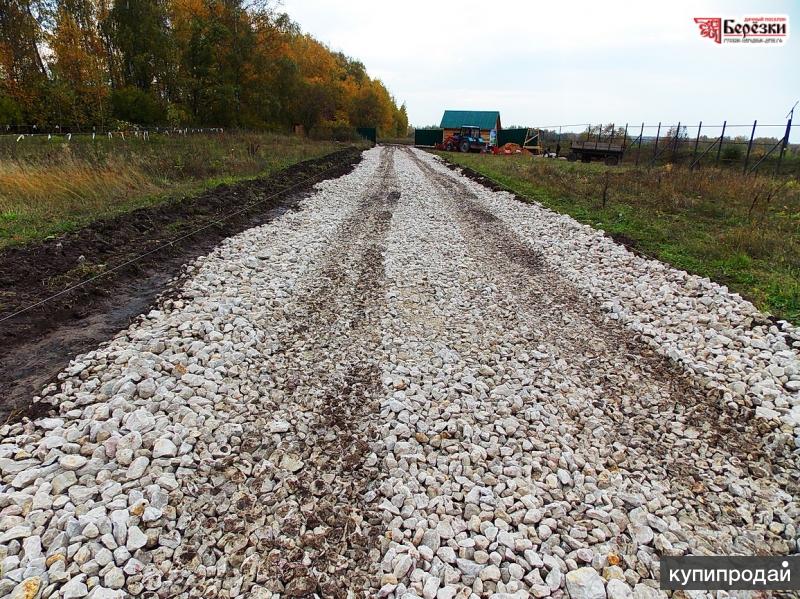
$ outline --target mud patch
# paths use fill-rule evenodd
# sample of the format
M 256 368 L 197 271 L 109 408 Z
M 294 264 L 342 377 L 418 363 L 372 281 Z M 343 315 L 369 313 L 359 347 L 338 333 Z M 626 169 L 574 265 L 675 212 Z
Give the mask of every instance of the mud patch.
M 190 484 L 201 492 L 188 494 L 181 507 L 198 527 L 183 538 L 188 559 L 179 558 L 169 586 L 173 597 L 207 584 L 194 565 L 196 558 L 214 564 L 216 550 L 208 546 L 207 532 L 222 518 L 236 522 L 244 553 L 253 552 L 250 560 L 260 561 L 261 582 L 270 590 L 291 597 L 374 597 L 372 570 L 382 529 L 379 511 L 374 504 L 376 493 L 368 493 L 379 475 L 377 458 L 370 460 L 383 389 L 381 377 L 381 319 L 385 309 L 384 255 L 386 239 L 400 193 L 394 188 L 393 149 L 383 150 L 373 181 L 363 188 L 350 214 L 344 218 L 318 263 L 295 284 L 296 309 L 275 327 L 286 327 L 275 352 L 264 356 L 265 388 L 274 385 L 275 391 L 252 408 L 239 436 L 259 449 L 233 453 L 232 464 L 223 463 L 210 477 L 200 471 Z M 279 416 L 293 425 L 277 440 L 264 429 L 263 423 Z M 223 511 L 216 508 L 216 494 L 247 497 L 250 501 Z M 247 576 L 243 564 L 231 562 L 235 575 Z M 261 454 L 278 468 L 261 468 Z M 284 458 L 298 465 L 292 471 L 282 467 Z M 236 478 L 237 471 L 252 473 L 246 477 Z M 219 596 L 205 587 L 205 596 Z M 252 580 L 242 587 L 246 595 Z
M 412 154 L 411 156 L 415 163 L 425 174 L 436 182 L 442 189 L 454 194 L 453 198 L 458 198 L 459 205 L 465 224 L 469 227 L 476 238 L 489 238 L 497 248 L 503 248 L 498 254 L 498 258 L 530 268 L 539 268 L 542 264 L 542 257 L 540 252 L 520 240 L 518 236 L 506 226 L 497 216 L 483 208 L 475 201 L 475 197 L 469 189 L 459 182 L 443 175 Z
M 638 242 L 627 235 L 623 233 L 606 233 L 606 235 L 612 239 L 617 243 L 624 246 L 630 251 L 639 255 L 641 255 L 637 247 Z
M 6 250 L 0 253 L 0 319 L 62 291 L 75 282 L 74 273 L 89 266 L 100 272 L 115 268 L 138 256 L 167 244 L 171 245 L 82 287 L 64 294 L 34 309 L 0 322 L 0 345 L 4 349 L 0 375 L 0 420 L 36 415 L 45 409 L 29 402 L 75 355 L 87 351 L 128 325 L 132 318 L 146 310 L 187 262 L 207 252 L 225 238 L 274 219 L 285 211 L 297 208 L 304 192 L 323 179 L 341 176 L 349 172 L 360 159 L 360 150 L 347 148 L 324 157 L 296 164 L 267 178 L 231 185 L 220 186 L 201 195 L 135 211 L 92 224 L 76 232 L 59 238 Z M 179 238 L 204 227 L 203 231 L 185 239 Z M 241 210 L 220 224 L 215 222 Z
M 281 580 L 288 595 L 300 589 L 294 596 L 311 596 L 311 588 L 321 597 L 341 598 L 370 595 L 372 552 L 377 546 L 381 521 L 376 509 L 366 498 L 368 489 L 377 477 L 376 464 L 366 464 L 371 441 L 376 436 L 375 425 L 382 388 L 379 362 L 380 314 L 384 307 L 385 275 L 383 257 L 388 232 L 400 192 L 386 189 L 394 184 L 393 148 L 383 150 L 374 188 L 368 191 L 351 217 L 344 222 L 322 270 L 321 285 L 305 298 L 307 321 L 315 334 L 311 339 L 303 338 L 286 353 L 288 377 L 298 383 L 291 397 L 298 411 L 311 409 L 318 414 L 314 433 L 290 448 L 308 465 L 295 481 L 294 493 L 304 509 L 296 511 L 294 523 L 302 531 L 316 531 L 314 535 L 305 534 L 300 544 L 278 544 L 271 548 L 270 557 L 284 560 Z M 309 371 L 302 356 L 315 352 L 320 358 L 317 368 Z M 292 530 L 282 525 L 285 539 L 291 538 Z M 321 402 L 314 398 L 317 390 L 324 392 Z M 327 353 L 335 357 L 327 362 L 322 356 Z

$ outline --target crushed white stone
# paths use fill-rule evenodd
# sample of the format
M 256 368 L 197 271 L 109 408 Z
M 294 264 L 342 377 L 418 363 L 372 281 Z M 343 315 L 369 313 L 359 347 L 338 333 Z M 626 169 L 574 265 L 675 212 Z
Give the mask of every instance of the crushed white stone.
M 298 210 L 236 236 L 190 266 L 180 291 L 105 345 L 75 359 L 48 397 L 54 416 L 0 426 L 0 596 L 77 597 L 299 597 L 321 588 L 352 588 L 354 596 L 437 599 L 559 597 L 610 599 L 657 597 L 659 555 L 798 552 L 799 501 L 792 492 L 800 443 L 800 335 L 790 324 L 770 322 L 747 302 L 719 285 L 635 255 L 575 220 L 482 187 L 419 150 L 375 148 L 351 174 L 319 184 Z

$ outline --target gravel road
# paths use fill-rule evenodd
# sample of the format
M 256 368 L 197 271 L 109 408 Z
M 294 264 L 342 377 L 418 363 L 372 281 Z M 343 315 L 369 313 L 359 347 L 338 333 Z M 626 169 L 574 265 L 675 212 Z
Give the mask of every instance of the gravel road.
M 319 184 L 298 210 L 228 239 L 189 267 L 178 292 L 100 348 L 76 358 L 41 400 L 54 406 L 50 417 L 0 426 L 0 597 L 254 597 L 529 598 L 617 599 L 658 597 L 658 556 L 669 554 L 789 554 L 798 548 L 798 450 L 800 443 L 800 334 L 788 324 L 771 322 L 746 302 L 718 285 L 632 254 L 594 229 L 473 182 L 429 154 L 407 148 L 380 147 L 367 151 L 354 172 Z

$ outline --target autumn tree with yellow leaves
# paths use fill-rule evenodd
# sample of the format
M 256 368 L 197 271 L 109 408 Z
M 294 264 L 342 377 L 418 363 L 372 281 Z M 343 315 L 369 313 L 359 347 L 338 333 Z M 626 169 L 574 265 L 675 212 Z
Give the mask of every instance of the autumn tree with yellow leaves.
M 112 127 L 119 124 L 216 126 L 284 130 L 300 125 L 306 132 L 347 130 L 356 127 L 377 127 L 382 136 L 404 136 L 409 123 L 404 105 L 399 105 L 382 82 L 369 76 L 362 62 L 333 51 L 303 31 L 286 15 L 275 11 L 270 0 L 6 0 L 0 3 L 0 125 L 34 125 L 43 130 L 57 126 L 73 131 Z

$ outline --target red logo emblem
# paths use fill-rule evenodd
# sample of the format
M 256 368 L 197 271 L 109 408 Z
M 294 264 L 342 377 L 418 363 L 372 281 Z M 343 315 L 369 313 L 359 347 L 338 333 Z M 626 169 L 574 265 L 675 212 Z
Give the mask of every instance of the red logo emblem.
M 701 38 L 702 37 L 713 39 L 715 43 L 719 44 L 721 43 L 722 35 L 721 18 L 694 18 L 695 23 L 699 25 Z

